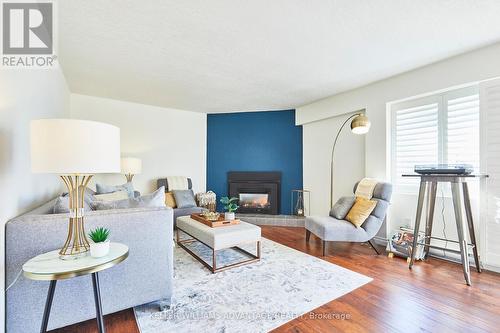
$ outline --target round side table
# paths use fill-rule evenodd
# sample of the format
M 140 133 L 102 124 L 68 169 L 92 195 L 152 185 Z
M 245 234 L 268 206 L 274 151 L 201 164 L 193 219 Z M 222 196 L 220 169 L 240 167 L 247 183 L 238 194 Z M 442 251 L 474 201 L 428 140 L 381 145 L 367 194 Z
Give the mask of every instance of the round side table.
M 51 308 L 57 280 L 61 280 L 89 274 L 92 274 L 92 279 L 98 329 L 99 333 L 105 333 L 99 283 L 98 272 L 105 270 L 118 264 L 127 258 L 129 251 L 126 245 L 119 243 L 111 243 L 109 254 L 100 258 L 94 258 L 89 255 L 73 260 L 60 260 L 58 250 L 48 252 L 37 256 L 26 262 L 23 266 L 23 273 L 25 277 L 34 280 L 50 281 L 40 332 L 45 333 L 47 329 Z

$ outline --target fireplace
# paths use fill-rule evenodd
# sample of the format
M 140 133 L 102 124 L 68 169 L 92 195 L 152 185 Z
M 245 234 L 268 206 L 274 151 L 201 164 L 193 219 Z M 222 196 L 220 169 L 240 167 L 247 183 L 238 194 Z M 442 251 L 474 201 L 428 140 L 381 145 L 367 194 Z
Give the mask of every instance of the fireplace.
M 230 197 L 235 197 L 239 199 L 239 206 L 238 213 L 247 213 L 270 214 L 276 215 L 279 214 L 280 206 L 281 172 L 228 172 L 228 192 Z

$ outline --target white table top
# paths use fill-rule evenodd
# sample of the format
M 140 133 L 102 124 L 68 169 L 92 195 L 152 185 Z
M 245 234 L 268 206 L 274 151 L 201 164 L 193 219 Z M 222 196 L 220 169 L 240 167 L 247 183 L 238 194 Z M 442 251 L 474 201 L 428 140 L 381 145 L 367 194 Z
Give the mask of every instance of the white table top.
M 58 280 L 65 279 L 88 274 L 98 272 L 111 267 L 119 263 L 128 257 L 128 248 L 125 244 L 111 242 L 109 254 L 100 258 L 92 258 L 89 252 L 87 256 L 72 260 L 63 260 L 59 258 L 59 250 L 48 252 L 37 256 L 26 262 L 23 266 L 23 272 L 25 277 L 34 280 Z

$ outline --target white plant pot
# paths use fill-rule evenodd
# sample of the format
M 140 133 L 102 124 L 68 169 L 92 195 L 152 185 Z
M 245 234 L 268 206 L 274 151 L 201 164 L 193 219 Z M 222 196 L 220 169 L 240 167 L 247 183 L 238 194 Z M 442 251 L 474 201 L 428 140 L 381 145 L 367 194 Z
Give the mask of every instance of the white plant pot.
M 225 218 L 225 219 L 230 221 L 235 220 L 235 213 L 233 212 L 227 212 L 224 214 Z
M 90 253 L 91 257 L 98 258 L 106 256 L 109 252 L 110 248 L 110 242 L 111 241 L 107 240 L 105 242 L 101 242 L 97 243 L 91 242 L 90 245 Z

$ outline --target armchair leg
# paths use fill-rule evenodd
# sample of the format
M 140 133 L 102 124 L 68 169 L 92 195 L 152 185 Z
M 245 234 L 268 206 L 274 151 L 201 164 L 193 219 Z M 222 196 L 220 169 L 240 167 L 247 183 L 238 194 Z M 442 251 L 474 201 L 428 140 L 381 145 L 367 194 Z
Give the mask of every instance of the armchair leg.
M 312 232 L 306 229 L 306 242 L 309 242 L 311 233 Z
M 374 250 L 377 254 L 378 255 L 380 255 L 380 253 L 373 243 L 372 240 L 369 240 L 368 242 L 370 245 Z
M 322 242 L 322 255 L 325 256 L 326 250 L 326 242 L 324 239 Z

